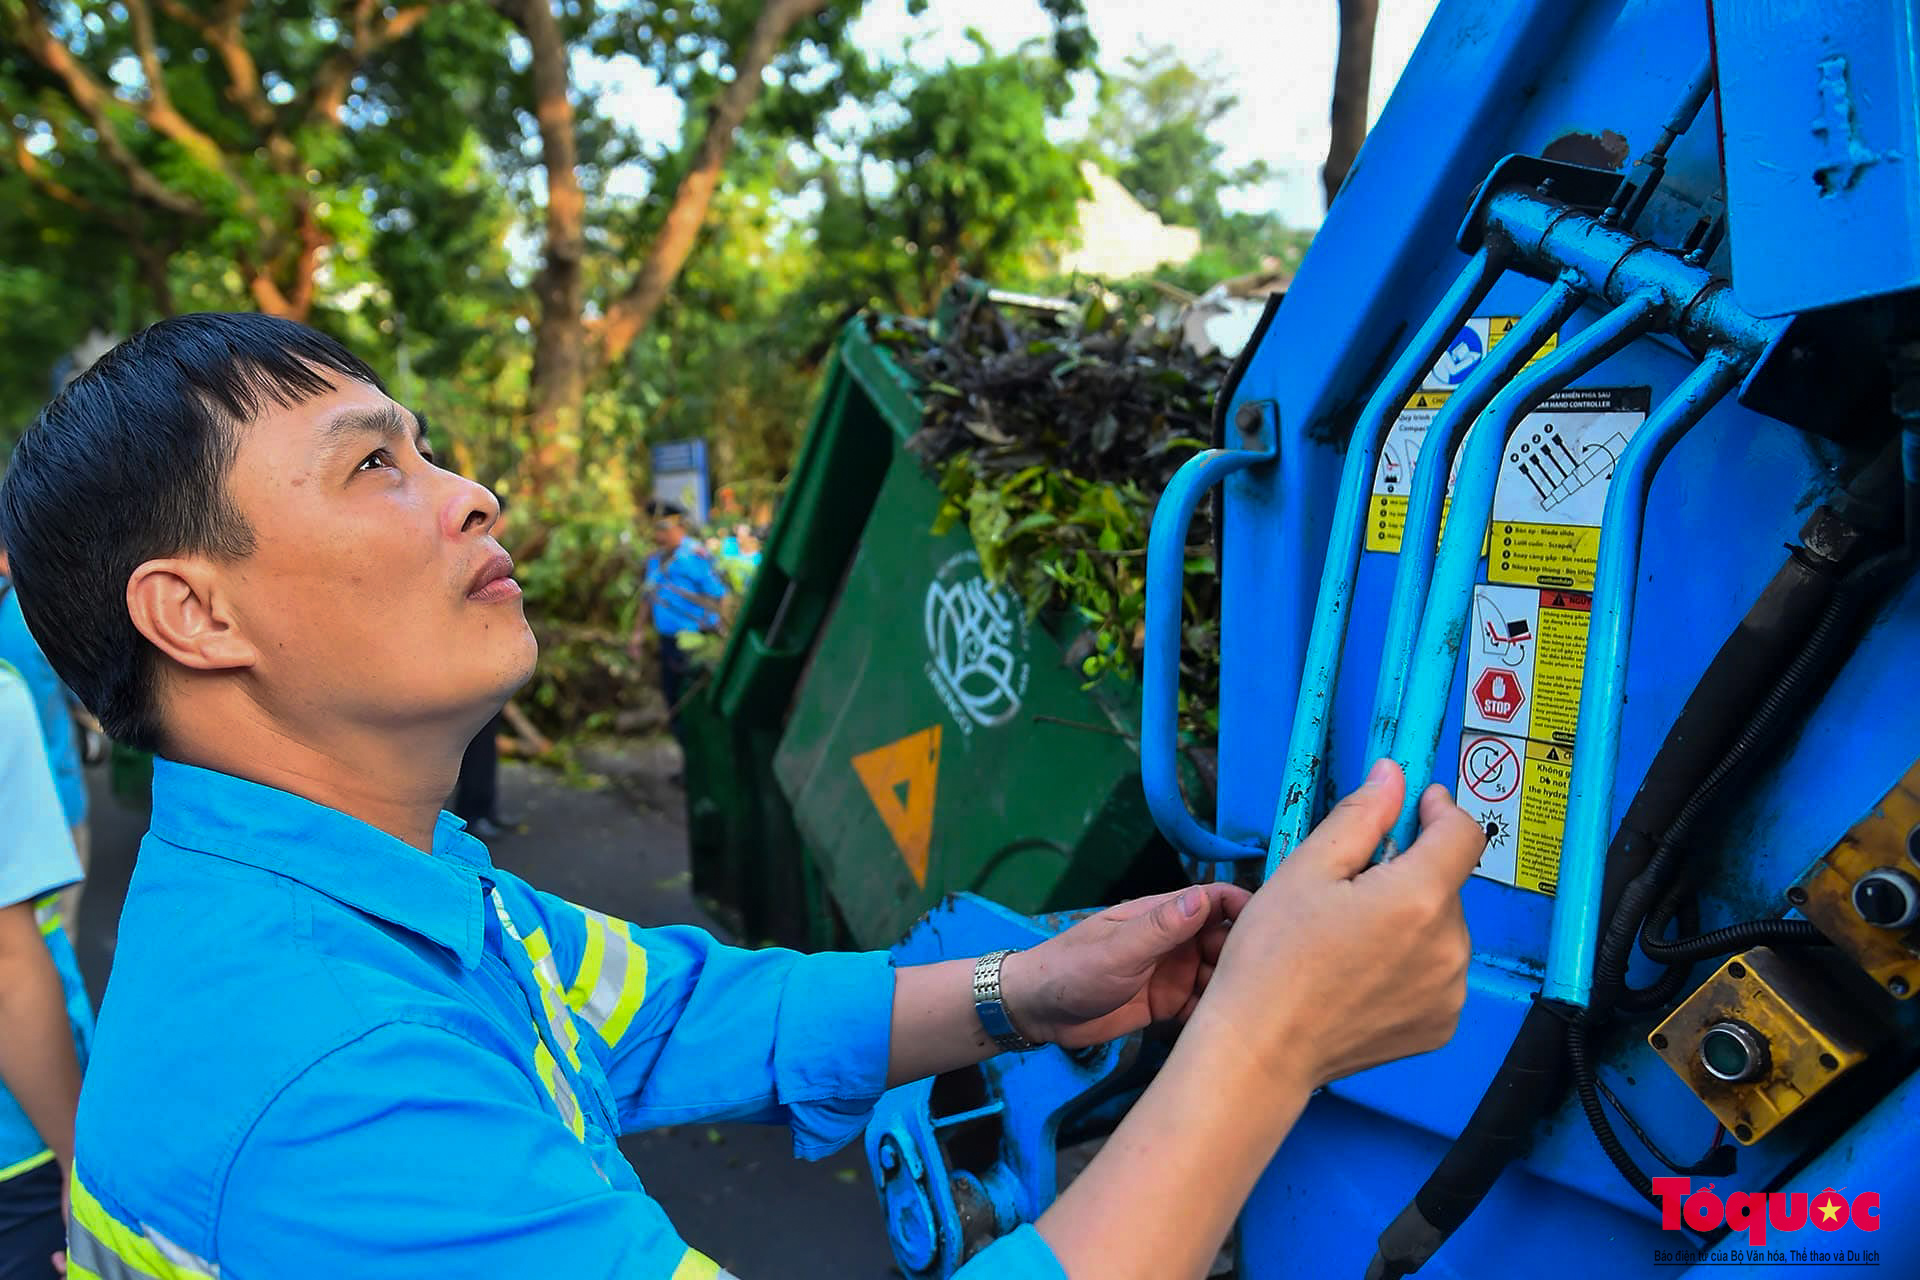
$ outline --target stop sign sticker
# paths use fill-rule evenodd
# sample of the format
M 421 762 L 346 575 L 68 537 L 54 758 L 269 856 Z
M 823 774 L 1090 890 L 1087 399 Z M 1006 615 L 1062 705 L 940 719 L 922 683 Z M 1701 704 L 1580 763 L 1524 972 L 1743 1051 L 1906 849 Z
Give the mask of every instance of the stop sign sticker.
M 1496 667 L 1484 670 L 1472 687 L 1471 694 L 1479 714 L 1487 720 L 1502 723 L 1511 723 L 1524 703 L 1526 695 L 1518 679 L 1510 672 Z

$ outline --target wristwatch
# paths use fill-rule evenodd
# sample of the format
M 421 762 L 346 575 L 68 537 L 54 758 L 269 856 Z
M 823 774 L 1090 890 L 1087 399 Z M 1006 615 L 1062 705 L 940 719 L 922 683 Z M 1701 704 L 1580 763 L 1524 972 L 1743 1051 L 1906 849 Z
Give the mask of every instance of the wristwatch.
M 1002 962 L 1014 952 L 1007 948 L 978 957 L 973 971 L 973 994 L 976 1011 L 982 1025 L 997 1046 L 1005 1051 L 1022 1052 L 1042 1047 L 1023 1037 L 1014 1027 L 1006 1011 L 1001 984 Z

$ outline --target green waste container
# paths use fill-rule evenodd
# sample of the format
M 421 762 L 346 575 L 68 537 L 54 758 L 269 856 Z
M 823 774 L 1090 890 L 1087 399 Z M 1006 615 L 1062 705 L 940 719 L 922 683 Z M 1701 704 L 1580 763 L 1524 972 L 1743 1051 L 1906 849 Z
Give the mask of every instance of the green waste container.
M 942 497 L 931 474 L 903 446 L 921 421 L 913 381 L 872 339 L 862 318 L 840 334 L 812 424 L 754 580 L 719 664 L 682 713 L 695 887 L 747 938 L 814 947 L 888 945 L 946 893 L 970 889 L 1027 913 L 1077 906 L 1179 883 L 1176 861 L 1151 824 L 1137 773 L 1137 694 L 1131 687 L 1087 689 L 1068 652 L 1076 634 L 1027 620 L 1020 602 L 986 582 L 966 530 L 932 534 Z

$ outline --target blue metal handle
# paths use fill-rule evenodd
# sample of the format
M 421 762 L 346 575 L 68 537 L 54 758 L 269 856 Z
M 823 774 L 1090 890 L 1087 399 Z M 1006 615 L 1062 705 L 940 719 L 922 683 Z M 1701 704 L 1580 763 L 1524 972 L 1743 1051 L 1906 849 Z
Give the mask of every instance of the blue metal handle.
M 1506 386 L 1471 427 L 1464 442 L 1448 520 L 1439 543 L 1430 591 L 1409 671 L 1402 718 L 1391 754 L 1406 775 L 1406 793 L 1402 812 L 1389 838 L 1387 855 L 1408 847 L 1414 838 L 1419 797 L 1432 778 L 1447 701 L 1466 623 L 1506 441 L 1524 416 L 1539 403 L 1658 325 L 1667 307 L 1663 293 L 1636 292 Z
M 1269 843 L 1267 874 L 1305 837 L 1315 820 L 1328 732 L 1328 713 L 1342 656 L 1370 495 L 1381 447 L 1405 403 L 1503 271 L 1498 256 L 1485 245 L 1478 250 L 1392 366 L 1357 419 L 1345 455 L 1288 748 L 1279 809 Z
M 1690 373 L 1633 436 L 1616 465 L 1606 496 L 1577 722 L 1560 868 L 1556 888 L 1544 990 L 1545 998 L 1585 1007 L 1590 996 L 1595 959 L 1628 658 L 1647 496 L 1655 472 L 1673 446 L 1745 375 L 1752 359 L 1714 350 Z
M 1451 462 L 1462 433 L 1502 388 L 1579 307 L 1586 293 L 1576 281 L 1565 277 L 1555 282 L 1442 406 L 1430 423 L 1410 483 L 1409 499 L 1390 601 L 1366 753 L 1369 762 L 1391 752 L 1399 722 L 1402 696 L 1429 588 Z
M 1254 449 L 1211 449 L 1195 455 L 1178 470 L 1162 494 L 1153 517 L 1148 545 L 1142 685 L 1141 774 L 1148 808 L 1160 832 L 1178 850 L 1200 862 L 1229 862 L 1265 858 L 1264 847 L 1234 843 L 1202 827 L 1188 810 L 1179 787 L 1177 765 L 1177 715 L 1183 586 L 1187 536 L 1192 516 L 1204 493 L 1236 472 L 1276 458 L 1277 438 L 1269 411 L 1262 410 L 1263 424 Z

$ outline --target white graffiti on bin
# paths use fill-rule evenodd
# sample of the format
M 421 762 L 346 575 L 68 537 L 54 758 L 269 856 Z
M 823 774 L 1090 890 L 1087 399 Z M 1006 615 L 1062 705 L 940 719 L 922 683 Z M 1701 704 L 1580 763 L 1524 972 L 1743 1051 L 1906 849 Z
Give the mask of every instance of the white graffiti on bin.
M 1026 657 L 1027 625 L 1019 603 L 1008 593 L 990 586 L 979 573 L 977 553 L 964 552 L 946 562 L 927 589 L 924 611 L 926 639 L 931 659 L 926 671 L 938 694 L 964 730 L 971 732 L 971 722 L 988 728 L 1006 723 L 1018 714 L 1031 671 Z

